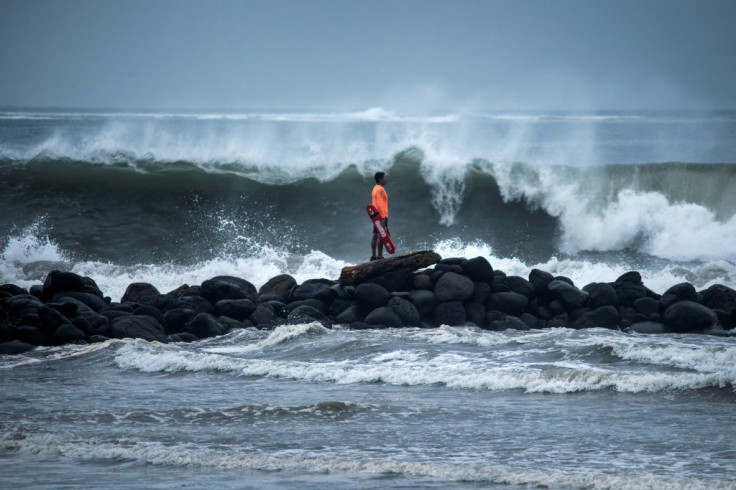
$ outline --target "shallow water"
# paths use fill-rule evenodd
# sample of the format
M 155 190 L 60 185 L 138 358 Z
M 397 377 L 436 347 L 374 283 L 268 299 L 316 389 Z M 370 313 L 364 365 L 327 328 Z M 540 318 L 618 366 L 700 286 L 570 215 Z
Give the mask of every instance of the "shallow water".
M 272 332 L 245 330 L 194 344 L 162 345 L 136 340 L 77 347 L 50 348 L 2 358 L 2 422 L 0 426 L 0 483 L 5 486 L 57 487 L 61 486 L 144 487 L 193 486 L 307 488 L 473 488 L 490 484 L 560 488 L 736 488 L 733 412 L 736 346 L 735 340 L 692 335 L 646 337 L 596 329 L 584 331 L 561 329 L 529 332 L 488 332 L 469 327 L 372 331 L 328 330 L 312 324 L 280 327 Z

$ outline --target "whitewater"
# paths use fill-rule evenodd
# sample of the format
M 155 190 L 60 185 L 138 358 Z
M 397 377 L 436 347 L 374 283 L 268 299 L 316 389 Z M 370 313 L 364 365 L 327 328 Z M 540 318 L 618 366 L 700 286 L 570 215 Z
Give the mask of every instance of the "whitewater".
M 443 257 L 484 257 L 498 270 L 525 277 L 535 268 L 572 279 L 576 285 L 612 281 L 627 271 L 639 270 L 646 286 L 658 293 L 687 280 L 700 291 L 715 283 L 736 288 L 736 112 L 493 112 L 401 114 L 382 108 L 351 112 L 134 112 L 0 109 L 0 282 L 31 288 L 56 268 L 91 277 L 112 301 L 119 301 L 130 282 L 149 282 L 163 292 L 221 275 L 239 276 L 259 287 L 276 274 L 289 273 L 300 283 L 313 278 L 337 279 L 342 268 L 369 259 L 370 222 L 365 214 L 375 171 L 387 171 L 391 229 L 399 252 L 433 249 Z M 0 487 L 158 488 L 176 486 L 236 488 L 612 488 L 736 488 L 734 423 L 736 342 L 733 337 L 675 334 L 648 336 L 601 329 L 556 329 L 492 332 L 470 326 L 373 330 L 327 329 L 317 323 L 281 326 L 274 330 L 247 329 L 187 344 L 162 344 L 120 339 L 86 346 L 41 347 L 19 356 L 0 356 Z

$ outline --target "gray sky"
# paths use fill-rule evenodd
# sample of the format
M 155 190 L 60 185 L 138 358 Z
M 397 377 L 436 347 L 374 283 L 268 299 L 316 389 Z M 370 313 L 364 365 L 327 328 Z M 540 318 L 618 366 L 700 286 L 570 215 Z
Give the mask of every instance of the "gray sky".
M 79 0 L 0 0 L 0 105 L 138 109 L 171 109 L 360 110 L 378 106 L 404 113 L 444 110 L 736 109 L 736 1 L 583 0 L 481 0 L 299 1 Z

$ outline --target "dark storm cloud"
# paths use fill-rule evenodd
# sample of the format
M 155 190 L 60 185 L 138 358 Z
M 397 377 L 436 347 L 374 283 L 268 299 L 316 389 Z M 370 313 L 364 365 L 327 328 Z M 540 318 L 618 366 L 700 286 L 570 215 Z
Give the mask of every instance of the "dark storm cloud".
M 191 109 L 303 108 L 354 109 L 381 105 L 402 110 L 454 109 L 466 107 L 496 109 L 736 108 L 736 37 L 730 24 L 736 16 L 736 2 L 726 1 L 418 1 L 163 1 L 0 0 L 0 105 Z

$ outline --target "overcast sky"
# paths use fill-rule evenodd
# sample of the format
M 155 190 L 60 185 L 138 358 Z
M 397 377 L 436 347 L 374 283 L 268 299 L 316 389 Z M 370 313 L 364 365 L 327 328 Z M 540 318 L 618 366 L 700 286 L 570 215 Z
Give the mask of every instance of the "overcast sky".
M 401 112 L 453 110 L 736 109 L 736 1 L 616 0 L 478 0 L 388 0 L 205 1 L 171 0 L 0 0 L 0 105 L 135 109 L 318 110 L 360 110 L 378 106 Z

